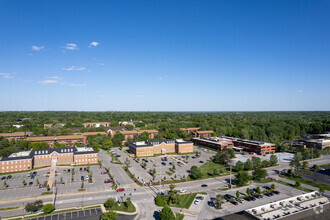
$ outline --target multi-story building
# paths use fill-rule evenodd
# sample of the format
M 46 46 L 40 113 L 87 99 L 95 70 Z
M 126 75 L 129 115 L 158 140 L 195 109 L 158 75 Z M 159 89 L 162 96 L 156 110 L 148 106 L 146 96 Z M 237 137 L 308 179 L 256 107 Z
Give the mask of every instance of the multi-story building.
M 66 146 L 70 147 L 74 146 L 75 143 L 84 144 L 86 144 L 86 136 L 84 135 L 67 135 L 65 136 L 53 136 L 35 137 L 30 137 L 26 138 L 27 141 L 34 142 L 46 142 L 48 143 L 50 148 L 52 148 L 55 142 L 57 142 L 61 144 L 65 144 Z
M 83 123 L 83 125 L 85 128 L 90 127 L 99 127 L 101 126 L 108 127 L 110 126 L 110 122 L 86 122 L 88 123 Z
M 233 143 L 235 147 L 241 147 L 246 150 L 250 152 L 253 152 L 258 154 L 263 155 L 270 153 L 275 153 L 275 144 L 262 142 L 258 141 L 254 141 L 242 139 L 233 139 Z
M 98 134 L 107 136 L 109 134 L 106 132 L 84 132 L 80 134 L 83 135 L 88 136 L 93 135 L 98 135 Z
M 13 140 L 17 141 L 19 140 L 23 140 L 28 136 L 30 136 L 28 135 L 32 133 L 30 132 L 17 132 L 13 133 L 0 133 L 0 136 L 4 137 L 9 141 Z
M 330 147 L 330 139 L 313 139 L 309 140 L 305 140 L 304 142 L 306 147 L 309 148 L 320 149 L 320 150 L 325 148 Z
M 195 127 L 193 128 L 180 128 L 180 130 L 185 131 L 187 135 L 191 133 L 193 133 L 195 135 L 196 132 L 200 130 L 200 127 Z
M 154 154 L 178 153 L 188 153 L 193 152 L 193 143 L 190 141 L 186 141 L 182 139 L 168 139 L 164 140 L 153 140 L 134 142 L 130 142 L 129 145 L 129 149 L 131 153 L 138 157 L 149 156 L 154 156 Z
M 213 136 L 211 135 L 215 132 L 211 130 L 206 130 L 208 131 L 198 131 L 194 132 L 195 136 L 195 137 L 202 138 L 208 138 Z
M 116 132 L 120 131 L 122 131 L 126 130 L 125 126 L 110 126 L 108 127 L 104 127 L 104 128 L 108 134 L 110 134 L 112 137 Z
M 124 135 L 125 139 L 126 142 L 129 139 L 133 140 L 135 136 L 136 136 L 145 132 L 149 133 L 149 139 L 153 139 L 154 138 L 157 133 L 158 135 L 158 131 L 153 129 L 154 130 L 139 130 L 123 131 L 119 131 L 120 133 Z
M 93 164 L 98 163 L 98 152 L 94 148 L 90 146 L 84 147 L 60 148 L 54 148 L 33 150 L 16 152 L 11 153 L 3 157 L 0 161 L 0 173 L 4 173 L 29 170 L 33 168 L 46 167 L 60 165 L 78 165 Z
M 201 144 L 199 145 L 210 147 L 217 150 L 222 150 L 226 147 L 228 149 L 234 148 L 233 147 L 233 141 L 230 139 L 223 137 L 213 137 L 209 138 L 192 138 L 192 142 L 196 144 Z

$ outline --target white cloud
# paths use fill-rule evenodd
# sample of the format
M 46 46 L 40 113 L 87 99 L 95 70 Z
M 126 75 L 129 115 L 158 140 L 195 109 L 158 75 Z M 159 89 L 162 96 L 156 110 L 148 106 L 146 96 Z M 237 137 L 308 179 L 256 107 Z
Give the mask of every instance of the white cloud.
M 72 83 L 73 84 L 64 83 L 60 84 L 62 85 L 72 87 L 84 87 L 87 85 L 85 84 L 78 84 Z
M 143 98 L 143 95 L 138 95 L 135 97 L 139 98 Z
M 39 81 L 37 82 L 45 85 L 52 84 L 56 84 L 59 82 L 56 80 L 45 80 L 43 81 Z
M 35 51 L 40 51 L 46 47 L 42 46 L 34 46 L 36 45 L 32 46 L 32 48 L 31 49 Z
M 57 76 L 50 76 L 52 77 L 48 77 L 46 78 L 53 79 L 63 79 Z
M 89 47 L 95 46 L 95 47 L 99 45 L 99 43 L 94 41 L 90 43 Z
M 6 79 L 13 78 L 13 76 L 9 73 L 0 73 L 1 78 Z
M 81 67 L 71 66 L 73 67 L 63 68 L 62 67 L 63 70 L 70 71 L 77 71 L 86 70 L 86 67 Z
M 296 91 L 299 93 L 303 93 L 303 91 L 301 90 Z
M 31 53 L 29 53 L 28 56 L 33 56 L 33 54 Z
M 99 95 L 99 98 L 106 98 L 106 96 L 104 95 Z
M 163 78 L 161 77 L 159 77 L 159 80 L 163 80 Z
M 77 45 L 78 44 L 71 43 L 69 43 L 64 46 L 61 47 L 68 50 L 78 50 L 79 49 Z

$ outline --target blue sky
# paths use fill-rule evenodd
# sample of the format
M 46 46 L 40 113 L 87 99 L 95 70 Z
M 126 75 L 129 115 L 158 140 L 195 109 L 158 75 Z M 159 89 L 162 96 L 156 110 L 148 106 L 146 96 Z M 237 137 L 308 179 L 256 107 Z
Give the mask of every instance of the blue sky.
M 33 1 L 1 0 L 0 5 L 0 110 L 62 110 L 107 111 L 111 110 L 128 111 L 237 111 L 330 110 L 329 86 L 330 82 L 330 1 L 279 0 L 241 1 L 230 0 L 184 1 L 123 1 Z

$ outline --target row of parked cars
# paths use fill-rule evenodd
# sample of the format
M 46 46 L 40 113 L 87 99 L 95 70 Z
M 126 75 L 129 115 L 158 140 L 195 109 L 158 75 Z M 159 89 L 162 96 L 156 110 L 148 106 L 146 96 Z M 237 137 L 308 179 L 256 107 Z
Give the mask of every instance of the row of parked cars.
M 11 179 L 13 177 L 10 175 L 6 176 L 2 176 L 1 180 Z
M 280 192 L 275 190 L 271 190 L 270 187 L 266 186 L 264 186 L 264 188 L 269 191 L 267 191 L 263 193 L 257 194 L 257 190 L 256 188 L 250 189 L 251 193 L 251 194 L 247 196 L 242 199 L 234 197 L 233 195 L 227 194 L 224 195 L 224 199 L 233 204 L 234 205 L 238 205 L 238 203 L 242 203 L 245 201 L 243 200 L 250 201 L 254 201 L 257 199 L 261 199 L 265 197 L 263 196 L 267 196 L 270 197 L 275 195 L 279 195 L 280 193 Z

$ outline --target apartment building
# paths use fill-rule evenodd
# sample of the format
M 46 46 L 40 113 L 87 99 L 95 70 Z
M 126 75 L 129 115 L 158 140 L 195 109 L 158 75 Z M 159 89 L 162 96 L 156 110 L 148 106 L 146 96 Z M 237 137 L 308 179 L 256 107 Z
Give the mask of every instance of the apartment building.
M 262 155 L 268 154 L 271 153 L 275 153 L 275 144 L 257 141 L 254 141 L 242 139 L 233 139 L 233 143 L 235 147 L 241 147 L 247 151 L 256 153 Z
M 61 144 L 65 144 L 66 146 L 70 147 L 74 146 L 75 143 L 84 144 L 86 144 L 86 135 L 68 135 L 64 136 L 53 136 L 35 137 L 30 137 L 26 138 L 27 141 L 34 142 L 44 142 L 48 143 L 50 148 L 52 148 L 55 142 L 57 142 Z
M 131 153 L 138 157 L 149 156 L 153 156 L 156 154 L 177 153 L 188 153 L 193 152 L 193 143 L 190 141 L 186 141 L 182 139 L 166 139 L 162 140 L 153 140 L 134 142 L 130 142 L 129 145 L 129 149 Z
M 88 136 L 93 135 L 99 135 L 97 134 L 108 136 L 108 133 L 106 132 L 84 132 L 80 134 L 83 135 Z M 77 132 L 76 134 L 78 134 Z
M 0 133 L 0 136 L 4 137 L 9 141 L 13 140 L 17 141 L 19 140 L 23 140 L 28 136 L 33 133 L 31 132 L 16 132 L 14 133 Z
M 83 125 L 85 128 L 90 127 L 99 127 L 101 126 L 108 127 L 110 126 L 110 122 L 86 122 L 88 123 L 83 123 Z
M 153 139 L 154 138 L 157 133 L 158 135 L 158 131 L 153 129 L 154 130 L 139 130 L 123 131 L 119 131 L 120 133 L 124 135 L 125 139 L 126 142 L 129 139 L 133 140 L 135 136 L 136 136 L 145 132 L 149 133 L 149 139 Z
M 180 130 L 185 131 L 187 135 L 191 133 L 193 133 L 195 135 L 196 132 L 200 130 L 200 127 L 194 127 L 192 128 L 180 128 Z
M 12 172 L 29 170 L 34 168 L 54 166 L 61 165 L 82 165 L 93 164 L 98 163 L 98 152 L 94 148 L 90 146 L 84 147 L 57 148 L 53 148 L 33 150 L 16 152 L 11 153 L 3 157 L 0 161 L 0 173 L 5 173 Z
M 194 132 L 195 136 L 195 137 L 200 138 L 209 138 L 213 136 L 211 135 L 215 132 L 212 130 L 208 130 L 206 131 L 198 131 Z
M 110 134 L 112 137 L 116 132 L 120 131 L 122 131 L 126 130 L 125 126 L 110 126 L 108 127 L 104 127 L 104 128 L 108 134 Z

